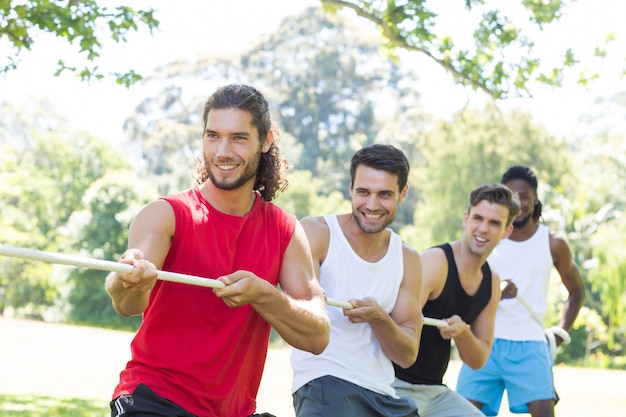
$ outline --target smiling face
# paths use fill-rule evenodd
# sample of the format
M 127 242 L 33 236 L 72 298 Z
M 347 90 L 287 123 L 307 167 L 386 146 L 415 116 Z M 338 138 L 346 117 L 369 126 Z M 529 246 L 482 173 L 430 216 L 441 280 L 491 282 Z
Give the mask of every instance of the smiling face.
M 365 233 L 377 233 L 383 231 L 395 218 L 399 204 L 406 196 L 409 186 L 405 186 L 403 190 L 399 190 L 398 177 L 384 170 L 379 170 L 360 164 L 356 169 L 354 180 L 350 188 L 352 200 L 352 215 L 360 229 Z
M 537 195 L 531 184 L 523 179 L 514 179 L 509 181 L 505 184 L 514 192 L 519 196 L 521 210 L 519 214 L 514 220 L 513 225 L 517 228 L 523 228 L 532 218 L 534 213 L 535 207 L 538 202 Z
M 257 173 L 262 152 L 267 152 L 271 144 L 270 137 L 262 144 L 259 138 L 257 129 L 252 123 L 252 116 L 246 111 L 232 108 L 211 110 L 208 114 L 203 139 L 203 149 L 206 171 L 210 180 L 218 189 L 231 190 L 237 189 L 248 183 L 252 186 Z
M 472 254 L 486 258 L 500 241 L 501 239 L 509 236 L 513 229 L 513 225 L 506 226 L 507 221 L 509 214 L 509 209 L 504 205 L 492 203 L 486 200 L 482 200 L 477 204 L 469 209 L 465 214 L 463 223 L 464 227 L 463 239 L 468 249 Z

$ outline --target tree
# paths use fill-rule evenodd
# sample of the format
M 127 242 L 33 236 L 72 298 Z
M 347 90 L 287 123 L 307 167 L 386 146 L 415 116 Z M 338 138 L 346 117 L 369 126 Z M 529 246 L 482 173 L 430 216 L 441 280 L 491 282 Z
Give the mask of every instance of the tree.
M 241 58 L 241 63 L 250 78 L 265 86 L 278 114 L 281 126 L 301 144 L 306 151 L 296 165 L 297 169 L 311 171 L 315 177 L 322 174 L 329 190 L 340 189 L 347 198 L 348 182 L 348 163 L 353 153 L 364 145 L 372 144 L 376 139 L 383 117 L 401 109 L 407 99 L 414 101 L 416 93 L 409 81 L 419 76 L 399 67 L 398 63 L 380 53 L 380 40 L 357 27 L 341 16 L 327 16 L 318 8 L 309 8 L 299 15 L 285 19 L 277 31 L 270 34 Z
M 318 216 L 329 213 L 339 213 L 351 211 L 350 202 L 344 199 L 343 194 L 337 189 L 326 195 L 324 189 L 324 183 L 322 179 L 313 177 L 311 171 L 294 171 L 288 176 L 289 184 L 287 192 L 279 194 L 275 201 L 275 203 L 287 211 L 294 214 L 299 220 L 306 216 Z
M 624 354 L 626 339 L 626 257 L 623 252 L 624 242 L 624 234 L 626 230 L 626 220 L 622 217 L 616 221 L 601 225 L 597 233 L 593 237 L 592 243 L 597 261 L 594 267 L 590 269 L 588 277 L 592 293 L 601 300 L 599 311 L 607 324 L 608 330 L 608 349 Z
M 69 222 L 66 231 L 72 250 L 94 258 L 109 260 L 117 259 L 126 249 L 128 230 L 133 217 L 146 203 L 156 197 L 156 190 L 149 182 L 138 179 L 131 171 L 119 170 L 115 172 L 109 173 L 93 183 L 82 199 L 83 209 L 74 212 Z M 104 288 L 105 272 L 93 270 L 75 269 L 70 272 L 68 279 L 70 290 L 68 300 L 70 305 L 69 320 L 75 323 L 117 328 L 136 329 L 140 322 L 140 316 L 129 319 L 116 313 L 111 304 L 111 300 Z
M 72 135 L 62 131 L 45 131 L 47 124 L 43 131 L 39 131 L 40 125 L 26 129 L 28 139 L 12 145 L 0 145 L 0 224 L 2 232 L 2 240 L 5 244 L 55 252 L 67 248 L 67 237 L 61 233 L 72 213 L 80 209 L 82 196 L 92 183 L 110 171 L 120 169 L 128 165 L 122 156 L 113 151 L 109 144 L 80 133 Z M 35 317 L 42 317 L 46 309 L 59 301 L 63 279 L 52 265 L 17 259 L 2 259 L 0 261 L 0 311 L 8 307 L 22 310 L 25 314 Z M 22 116 L 18 111 L 16 115 L 2 114 L 3 119 L 22 120 Z M 39 120 L 54 119 L 51 115 L 45 116 L 45 112 Z
M 489 2 L 485 0 L 465 0 L 465 7 L 463 22 L 476 22 L 473 32 L 456 38 L 442 29 L 441 19 L 452 13 L 450 9 L 455 7 L 460 9 L 460 5 L 444 4 L 445 11 L 436 12 L 437 3 L 424 0 L 401 1 L 349 0 L 320 0 L 326 9 L 333 12 L 342 9 L 348 9 L 377 26 L 383 35 L 389 48 L 400 48 L 421 53 L 433 60 L 447 71 L 461 84 L 486 93 L 495 100 L 516 95 L 530 94 L 529 85 L 534 81 L 554 86 L 561 86 L 566 69 L 581 68 L 577 81 L 583 85 L 598 77 L 598 73 L 584 73 L 585 69 L 571 48 L 560 51 L 561 63 L 545 66 L 535 51 L 535 42 L 529 34 L 557 21 L 563 16 L 568 1 L 545 1 L 523 0 L 518 18 L 500 2 Z M 603 57 L 607 52 L 596 48 L 595 57 Z M 613 40 L 610 33 L 607 40 Z M 474 41 L 471 46 L 467 39 Z
M 338 190 L 348 198 L 349 160 L 356 150 L 375 141 L 385 121 L 403 114 L 410 108 L 414 113 L 419 99 L 413 82 L 418 76 L 380 53 L 379 39 L 350 24 L 348 20 L 340 16 L 327 16 L 318 8 L 309 8 L 302 13 L 285 19 L 277 31 L 264 37 L 248 51 L 238 56 L 223 58 L 208 57 L 190 65 L 173 62 L 160 68 L 145 82 L 153 88 L 158 86 L 162 89 L 143 101 L 126 123 L 127 132 L 138 144 L 151 172 L 171 178 L 173 174 L 182 181 L 188 181 L 189 171 L 174 171 L 182 166 L 186 167 L 200 154 L 201 112 L 208 93 L 198 96 L 197 90 L 204 91 L 223 82 L 251 83 L 265 94 L 284 135 L 296 140 L 288 148 L 295 146 L 304 152 L 290 153 L 298 157 L 290 160 L 295 170 L 310 170 L 314 176 L 324 180 L 323 194 Z M 421 118 L 416 117 L 404 124 L 414 123 L 407 131 L 420 131 Z
M 47 244 L 45 237 L 37 232 L 37 219 L 28 212 L 32 204 L 37 204 L 37 201 L 27 201 L 28 197 L 23 195 L 23 185 L 33 180 L 29 170 L 20 163 L 20 154 L 15 148 L 0 144 L 0 214 L 0 229 L 2 233 L 2 243 L 14 246 L 33 246 L 38 248 L 43 247 Z M 44 309 L 52 305 L 59 294 L 58 286 L 53 283 L 50 265 L 41 264 L 18 259 L 0 257 L 0 315 L 8 308 L 24 310 L 25 315 L 38 318 L 42 316 Z
M 203 108 L 205 97 L 195 97 L 189 102 L 182 97 L 184 88 L 169 86 L 152 96 L 145 98 L 136 108 L 134 112 L 125 122 L 124 129 L 128 136 L 133 139 L 139 150 L 138 158 L 141 162 L 142 172 L 155 179 L 160 194 L 166 194 L 172 191 L 190 187 L 193 183 L 194 161 L 201 155 L 202 141 L 202 133 L 201 112 Z
M 626 326 L 626 260 L 623 249 L 626 245 L 626 218 L 623 213 L 626 208 L 626 197 L 623 192 L 626 187 L 626 126 L 623 119 L 626 95 L 622 92 L 607 100 L 597 100 L 591 108 L 587 109 L 577 128 L 583 134 L 572 144 L 577 150 L 577 191 L 556 199 L 555 209 L 560 213 L 557 217 L 561 222 L 558 226 L 566 232 L 576 256 L 576 260 L 585 270 L 585 282 L 587 291 L 586 304 L 596 312 L 606 327 L 607 344 L 599 348 L 612 356 L 623 354 L 626 341 L 624 330 Z M 585 323 L 589 335 L 592 331 L 592 323 Z
M 431 131 L 425 133 L 414 145 L 423 155 L 422 164 L 413 164 L 414 177 L 411 182 L 418 184 L 420 193 L 415 215 L 415 224 L 402 229 L 403 238 L 420 250 L 438 243 L 458 239 L 461 233 L 463 213 L 466 208 L 469 192 L 480 184 L 499 181 L 502 174 L 510 165 L 521 164 L 531 165 L 543 183 L 558 184 L 566 181 L 570 164 L 565 143 L 552 137 L 542 128 L 534 124 L 530 115 L 522 112 L 504 116 L 491 106 L 487 106 L 483 111 L 466 110 L 456 115 L 452 121 L 441 122 Z
M 112 8 L 101 5 L 102 1 L 94 0 L 32 0 L 28 2 L 13 2 L 5 0 L 0 2 L 0 42 L 8 43 L 13 51 L 13 55 L 7 55 L 0 63 L 0 75 L 18 67 L 19 63 L 19 56 L 22 51 L 31 49 L 37 37 L 44 33 L 52 34 L 78 47 L 80 53 L 86 56 L 87 61 L 95 62 L 99 56 L 99 51 L 102 47 L 102 32 L 106 32 L 115 43 L 125 42 L 129 31 L 138 31 L 141 25 L 148 27 L 151 32 L 159 26 L 159 22 L 155 19 L 153 10 L 137 10 L 127 6 L 119 6 Z M 56 76 L 65 71 L 74 72 L 82 80 L 100 79 L 105 76 L 97 66 L 79 68 L 59 59 Z M 118 84 L 128 86 L 141 79 L 140 75 L 131 70 L 127 72 L 115 72 L 107 75 L 115 77 Z

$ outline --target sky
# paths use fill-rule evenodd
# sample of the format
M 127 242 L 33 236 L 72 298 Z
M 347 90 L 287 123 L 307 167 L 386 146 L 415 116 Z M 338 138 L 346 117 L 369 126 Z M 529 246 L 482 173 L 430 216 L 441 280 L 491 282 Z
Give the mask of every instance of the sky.
M 274 0 L 270 3 L 256 0 L 217 0 L 191 1 L 152 0 L 132 2 L 136 9 L 146 4 L 156 9 L 161 28 L 151 36 L 147 30 L 129 36 L 128 42 L 121 44 L 107 43 L 98 62 L 101 67 L 118 70 L 132 68 L 141 73 L 176 59 L 191 60 L 202 54 L 222 54 L 247 49 L 262 34 L 276 30 L 284 17 L 297 13 L 309 6 L 319 4 L 318 0 Z M 50 36 L 37 37 L 33 50 L 22 52 L 19 68 L 0 78 L 0 99 L 26 107 L 38 100 L 46 99 L 66 117 L 74 130 L 85 130 L 112 143 L 124 141 L 122 124 L 142 98 L 140 88 L 127 89 L 108 80 L 85 83 L 70 74 L 54 77 L 58 58 L 70 60 L 77 50 Z M 553 134 L 563 136 L 571 131 L 577 118 L 591 103 L 596 96 L 626 90 L 626 79 L 619 79 L 619 70 L 626 67 L 626 27 L 621 20 L 626 14 L 626 3 L 619 0 L 580 0 L 566 10 L 565 16 L 558 24 L 547 27 L 541 35 L 543 40 L 537 46 L 547 59 L 561 50 L 563 45 L 574 45 L 590 54 L 594 45 L 601 43 L 609 30 L 614 30 L 619 38 L 613 45 L 611 58 L 602 66 L 602 78 L 587 91 L 570 83 L 567 87 L 558 90 L 542 87 L 535 88 L 533 99 L 508 99 L 499 103 L 503 109 L 521 109 L 530 111 L 537 122 L 543 124 Z M 421 105 L 436 117 L 447 118 L 465 106 L 480 106 L 485 102 L 481 96 L 455 84 L 450 76 L 433 62 L 417 53 L 402 53 L 403 60 L 420 68 Z M 446 15 L 445 25 L 452 30 L 463 26 L 466 13 L 455 13 L 449 5 L 439 11 Z M 500 7 L 519 8 L 519 0 L 498 1 Z M 441 2 L 432 1 L 433 8 L 444 7 Z M 113 0 L 102 3 L 113 4 Z

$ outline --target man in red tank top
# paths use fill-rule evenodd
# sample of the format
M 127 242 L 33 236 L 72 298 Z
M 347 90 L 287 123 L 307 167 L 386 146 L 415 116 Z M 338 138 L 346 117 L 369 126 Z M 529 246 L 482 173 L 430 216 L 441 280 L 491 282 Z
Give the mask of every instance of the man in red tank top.
M 263 370 L 271 326 L 292 346 L 317 354 L 324 350 L 329 340 L 329 324 L 323 291 L 316 279 L 305 234 L 296 218 L 271 203 L 277 191 L 284 190 L 286 183 L 283 177 L 285 165 L 277 147 L 278 131 L 271 119 L 267 102 L 260 92 L 250 86 L 230 85 L 218 89 L 208 100 L 204 108 L 203 163 L 198 170 L 198 186 L 154 201 L 141 210 L 131 224 L 127 250 L 119 261 L 134 266 L 132 274 L 109 273 L 105 285 L 116 311 L 125 316 L 143 314 L 143 321 L 131 345 L 132 358 L 122 372 L 111 403 L 112 416 L 167 416 L 246 417 L 255 413 L 255 400 Z M 216 279 L 225 284 L 223 288 L 208 288 L 157 280 L 158 269 Z

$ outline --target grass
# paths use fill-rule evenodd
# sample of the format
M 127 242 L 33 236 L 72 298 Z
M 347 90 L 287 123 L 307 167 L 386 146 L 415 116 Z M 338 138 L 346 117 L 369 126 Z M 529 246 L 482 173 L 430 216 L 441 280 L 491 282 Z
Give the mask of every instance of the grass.
M 0 417 L 28 417 L 105 417 L 110 415 L 109 404 L 113 390 L 119 380 L 119 374 L 129 357 L 133 333 L 5 318 L 0 316 L 0 406 Z M 561 398 L 556 411 L 557 416 L 576 417 L 607 417 L 626 416 L 626 397 L 623 392 L 626 385 L 626 371 L 559 366 L 553 368 L 557 389 Z M 294 417 L 291 395 L 291 369 L 289 359 L 290 349 L 274 346 L 268 353 L 268 359 L 257 399 L 257 412 L 266 411 L 280 417 Z M 450 387 L 455 387 L 460 363 L 456 360 L 451 362 L 445 381 Z M 528 416 L 511 414 L 503 403 L 499 417 Z
M 78 398 L 60 399 L 47 396 L 26 395 L 0 394 L 0 410 L 2 410 L 2 416 L 9 417 L 103 417 L 109 414 L 104 411 L 108 405 L 99 400 L 90 400 Z

